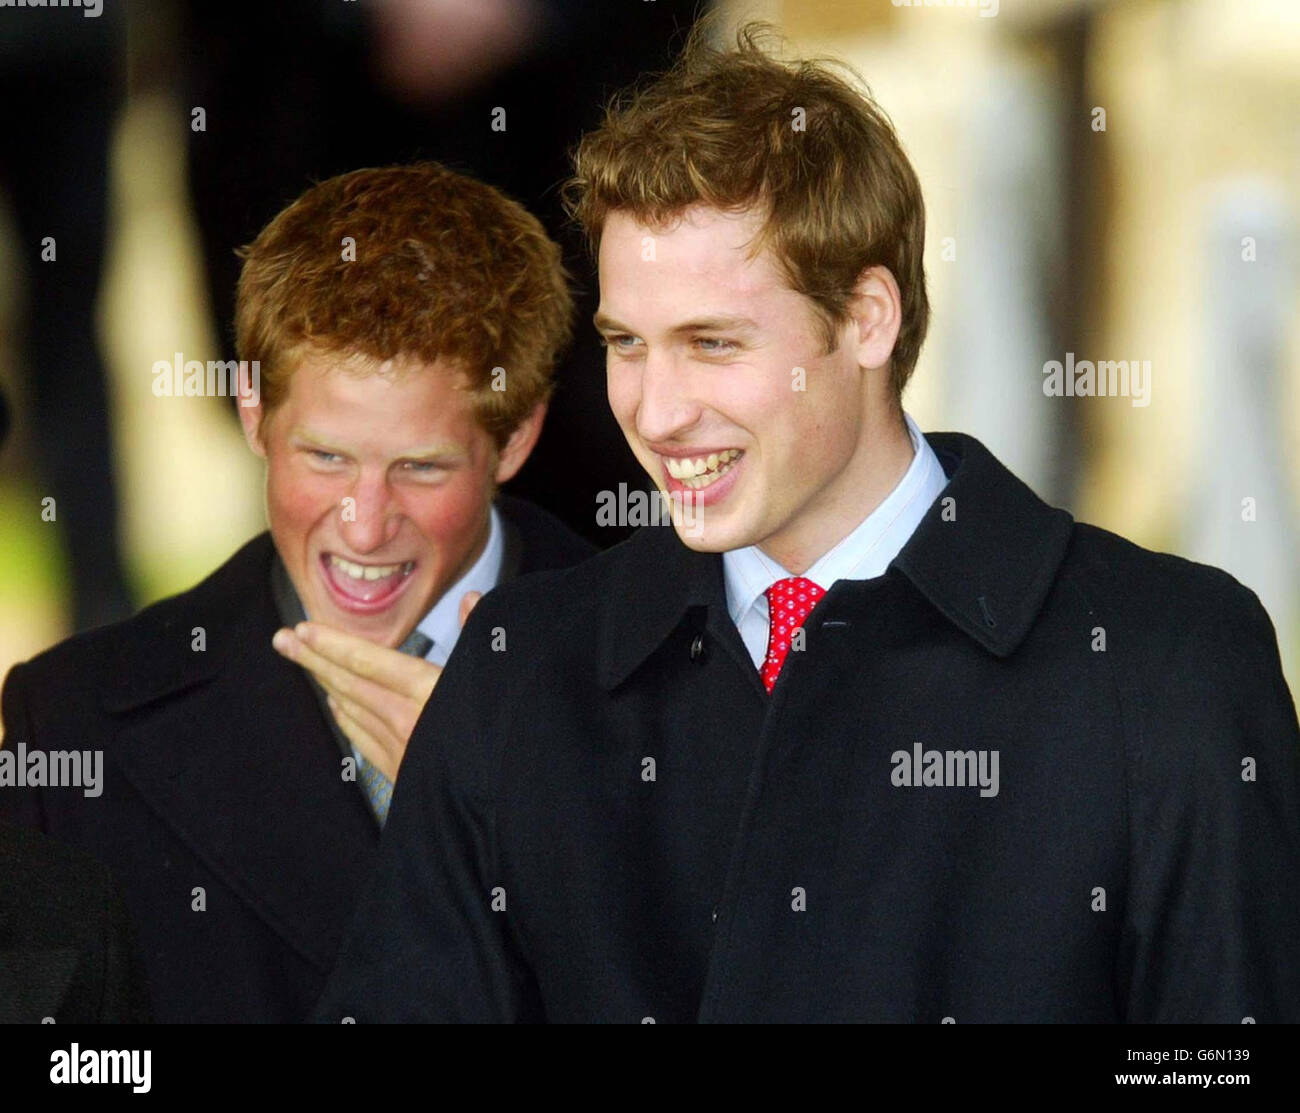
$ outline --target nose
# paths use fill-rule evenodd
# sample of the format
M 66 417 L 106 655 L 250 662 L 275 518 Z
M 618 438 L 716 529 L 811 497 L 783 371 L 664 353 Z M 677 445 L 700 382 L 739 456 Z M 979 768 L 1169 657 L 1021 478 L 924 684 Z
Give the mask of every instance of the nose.
M 362 472 L 344 499 L 340 511 L 341 537 L 355 554 L 364 555 L 380 549 L 395 537 L 401 526 L 401 512 L 384 473 L 369 474 Z
M 640 397 L 636 417 L 636 429 L 643 440 L 654 442 L 670 441 L 691 429 L 699 419 L 701 406 L 695 398 L 690 373 L 669 349 L 658 352 L 647 352 L 640 380 Z

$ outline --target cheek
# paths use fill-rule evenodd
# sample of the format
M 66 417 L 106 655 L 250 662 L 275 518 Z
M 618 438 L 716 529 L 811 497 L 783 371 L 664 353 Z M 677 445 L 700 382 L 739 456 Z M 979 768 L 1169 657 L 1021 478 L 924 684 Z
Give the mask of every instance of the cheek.
M 306 533 L 340 506 L 342 497 L 329 478 L 311 474 L 301 474 L 286 466 L 274 464 L 268 468 L 267 483 L 267 509 L 273 530 L 277 532 Z
M 429 546 L 436 551 L 445 552 L 452 561 L 474 540 L 483 520 L 487 498 L 487 480 L 476 471 L 459 476 L 435 489 L 412 493 L 404 502 L 405 514 L 417 528 Z
M 834 453 L 846 439 L 851 439 L 861 403 L 857 393 L 857 370 L 844 367 L 833 360 L 817 363 L 809 362 L 803 380 L 804 390 L 789 392 L 793 402 L 788 423 L 794 434 L 809 443 L 808 450 L 819 455 Z
M 757 443 L 763 464 L 781 478 L 782 485 L 799 481 L 793 477 L 819 472 L 824 462 L 839 460 L 843 454 L 847 413 L 846 402 L 841 392 L 826 389 L 825 379 L 818 383 L 818 374 L 826 374 L 819 368 L 808 366 L 801 383 L 785 367 L 763 377 L 759 389 L 729 391 L 726 397 L 719 400 L 719 408 L 731 421 L 747 430 Z
M 799 425 L 807 416 L 807 395 L 793 389 L 794 380 L 783 368 L 758 374 L 748 369 L 717 383 L 710 406 L 724 417 L 728 423 L 746 431 L 757 441 L 765 456 L 783 455 L 786 447 L 799 439 Z

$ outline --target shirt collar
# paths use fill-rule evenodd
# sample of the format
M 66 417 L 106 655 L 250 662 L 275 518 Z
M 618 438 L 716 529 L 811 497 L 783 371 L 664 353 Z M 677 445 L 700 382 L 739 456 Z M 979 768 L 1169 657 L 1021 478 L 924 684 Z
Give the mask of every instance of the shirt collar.
M 803 575 L 828 592 L 838 579 L 868 579 L 882 574 L 906 542 L 948 480 L 939 460 L 910 415 L 903 413 L 914 454 L 909 467 L 889 495 L 850 533 L 820 557 Z M 723 553 L 723 567 L 729 615 L 737 625 L 771 585 L 792 574 L 755 545 Z
M 439 600 L 418 625 L 417 629 L 434 643 L 426 657 L 437 664 L 445 664 L 455 646 L 461 630 L 459 611 L 461 600 L 467 592 L 476 591 L 485 594 L 493 589 L 500 580 L 505 549 L 503 525 L 495 502 L 490 509 L 490 523 L 488 540 L 482 553 L 465 574 L 441 595 Z

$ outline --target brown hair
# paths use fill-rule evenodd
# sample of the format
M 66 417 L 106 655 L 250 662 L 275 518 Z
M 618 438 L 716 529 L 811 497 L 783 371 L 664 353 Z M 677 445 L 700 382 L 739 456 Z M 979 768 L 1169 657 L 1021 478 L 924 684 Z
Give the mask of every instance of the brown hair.
M 914 367 L 927 329 L 929 310 L 923 269 L 924 209 L 919 183 L 886 114 L 870 97 L 832 70 L 838 66 L 856 79 L 852 69 L 830 60 L 783 61 L 763 47 L 772 32 L 764 23 L 749 23 L 738 29 L 735 48 L 719 50 L 708 43 L 709 26 L 697 25 L 673 68 L 641 88 L 627 91 L 610 103 L 600 128 L 584 136 L 576 152 L 574 174 L 565 187 L 566 206 L 597 252 L 604 222 L 612 211 L 625 211 L 643 223 L 664 224 L 695 203 L 731 212 L 760 204 L 767 211 L 753 253 L 769 244 L 791 287 L 811 299 L 819 315 L 828 352 L 833 349 L 861 272 L 874 264 L 889 268 L 900 287 L 902 321 L 891 359 L 892 387 L 898 400 Z
M 380 360 L 413 357 L 423 362 L 448 361 L 465 375 L 479 421 L 501 446 L 525 417 L 552 393 L 554 360 L 571 335 L 572 302 L 559 250 L 535 216 L 494 188 L 430 162 L 353 171 L 316 184 L 276 216 L 240 254 L 243 264 L 237 290 L 236 339 L 238 358 L 260 362 L 263 418 L 282 401 L 299 357 L 307 349 Z M 492 390 L 495 367 L 505 368 L 506 390 Z

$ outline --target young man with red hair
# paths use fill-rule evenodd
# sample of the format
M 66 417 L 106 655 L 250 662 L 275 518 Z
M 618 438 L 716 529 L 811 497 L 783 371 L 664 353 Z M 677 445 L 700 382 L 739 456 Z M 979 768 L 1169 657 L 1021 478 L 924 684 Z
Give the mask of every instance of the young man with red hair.
M 119 879 L 138 931 L 157 1021 L 300 1021 L 318 998 L 375 849 L 411 726 L 457 639 L 465 611 L 479 595 L 520 574 L 579 562 L 592 548 L 543 510 L 497 493 L 529 456 L 544 418 L 556 354 L 569 334 L 571 304 L 558 248 L 526 210 L 485 184 L 428 163 L 351 172 L 316 185 L 277 216 L 244 252 L 236 321 L 239 356 L 261 370 L 239 406 L 249 444 L 265 459 L 268 532 L 252 540 L 200 585 L 123 623 L 76 637 L 10 671 L 2 694 L 7 750 L 102 749 L 105 769 L 98 797 L 58 787 L 0 788 L 0 818 L 44 830 L 97 856 Z

